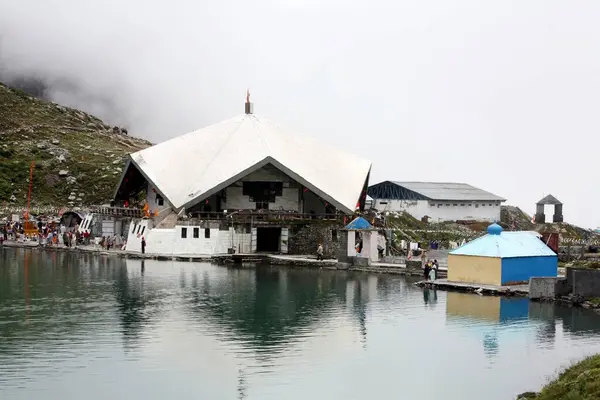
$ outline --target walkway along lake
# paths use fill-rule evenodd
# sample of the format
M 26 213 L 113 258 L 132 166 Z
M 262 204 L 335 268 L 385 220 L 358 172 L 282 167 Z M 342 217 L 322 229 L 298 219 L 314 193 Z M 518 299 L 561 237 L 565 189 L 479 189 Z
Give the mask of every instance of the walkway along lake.
M 6 248 L 0 250 L 0 399 L 9 399 L 188 399 L 354 399 L 379 398 L 426 399 L 514 399 L 518 393 L 539 389 L 563 366 L 586 355 L 600 352 L 600 317 L 593 311 L 542 303 L 530 303 L 527 299 L 490 297 L 417 288 L 412 284 L 416 279 L 399 276 L 283 267 L 231 268 L 203 263 L 127 259 L 86 254 Z

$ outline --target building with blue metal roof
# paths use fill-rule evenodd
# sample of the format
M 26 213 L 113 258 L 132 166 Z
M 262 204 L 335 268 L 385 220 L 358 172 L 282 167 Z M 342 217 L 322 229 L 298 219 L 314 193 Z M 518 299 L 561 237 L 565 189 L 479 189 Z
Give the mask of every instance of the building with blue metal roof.
M 504 232 L 498 224 L 494 223 L 488 227 L 488 234 L 472 241 L 450 252 L 448 260 L 448 281 L 498 285 L 507 285 L 528 282 L 530 277 L 556 277 L 558 272 L 558 257 L 539 237 L 535 232 Z
M 501 205 L 506 199 L 494 194 L 464 183 L 442 182 L 407 182 L 385 181 L 369 187 L 367 193 L 373 200 L 372 207 L 380 211 L 406 212 L 420 220 L 427 217 L 434 222 L 464 220 L 472 220 L 493 222 L 500 220 Z

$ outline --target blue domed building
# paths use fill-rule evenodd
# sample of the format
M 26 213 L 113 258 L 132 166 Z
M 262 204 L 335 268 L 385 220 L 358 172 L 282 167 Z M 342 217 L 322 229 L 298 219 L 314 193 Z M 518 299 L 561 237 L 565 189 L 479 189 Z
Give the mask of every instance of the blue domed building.
M 526 283 L 532 277 L 556 277 L 558 272 L 558 255 L 544 243 L 536 232 L 521 231 L 511 232 L 505 232 L 500 225 L 494 223 L 488 227 L 487 235 L 474 240 L 450 252 L 448 259 L 448 281 L 457 282 L 497 285 L 506 285 Z

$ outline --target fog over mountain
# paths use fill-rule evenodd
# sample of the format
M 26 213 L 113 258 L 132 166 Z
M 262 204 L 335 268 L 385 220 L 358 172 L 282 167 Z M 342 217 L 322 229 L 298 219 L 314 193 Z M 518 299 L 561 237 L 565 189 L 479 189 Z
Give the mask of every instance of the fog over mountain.
M 600 212 L 593 200 L 599 197 L 597 97 L 600 92 L 600 3 L 592 0 L 569 2 L 550 0 L 486 2 L 465 0 L 416 2 L 400 0 L 345 1 L 257 0 L 251 2 L 238 0 L 207 1 L 175 0 L 168 2 L 132 0 L 3 0 L 0 4 L 0 80 L 16 82 L 52 100 L 93 113 L 111 124 L 125 126 L 130 133 L 157 142 L 242 113 L 246 87 L 251 89 L 256 112 L 296 131 L 316 136 L 373 160 L 372 182 L 392 180 L 464 181 L 500 195 L 532 214 L 535 202 L 550 193 L 563 201 L 565 220 L 591 228 L 600 226 Z

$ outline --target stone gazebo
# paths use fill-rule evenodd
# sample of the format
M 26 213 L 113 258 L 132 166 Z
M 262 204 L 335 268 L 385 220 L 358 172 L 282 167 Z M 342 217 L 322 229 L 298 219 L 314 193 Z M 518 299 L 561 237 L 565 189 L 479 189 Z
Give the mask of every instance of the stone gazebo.
M 341 231 L 340 244 L 338 255 L 338 263 L 347 266 L 352 265 L 369 266 L 374 262 L 378 261 L 377 241 L 378 229 L 374 228 L 371 224 L 362 217 L 358 216 Z M 359 255 L 356 250 L 356 243 L 362 241 L 362 250 Z
M 563 203 L 558 200 L 557 198 L 550 194 L 545 197 L 536 203 L 536 207 L 535 222 L 542 224 L 546 223 L 546 217 L 544 211 L 544 205 L 554 205 L 554 213 L 552 217 L 552 223 L 559 223 L 563 222 L 563 215 L 562 211 Z

